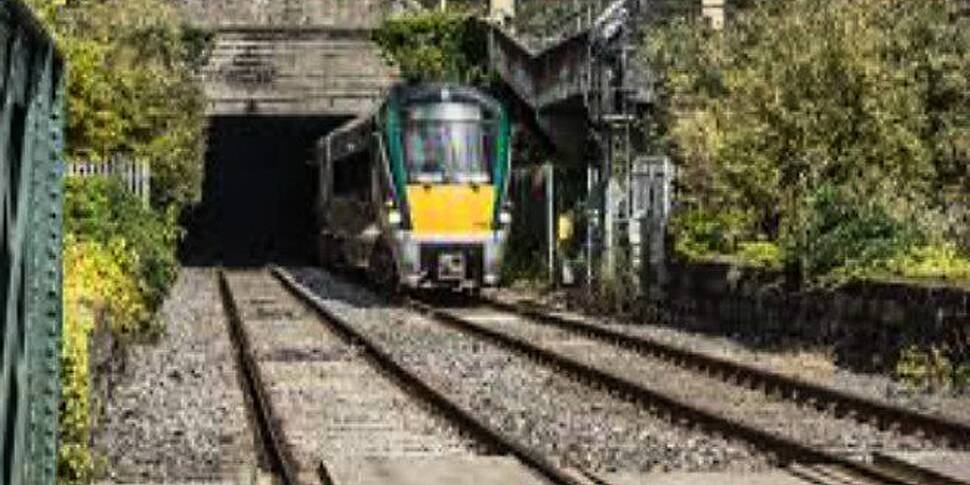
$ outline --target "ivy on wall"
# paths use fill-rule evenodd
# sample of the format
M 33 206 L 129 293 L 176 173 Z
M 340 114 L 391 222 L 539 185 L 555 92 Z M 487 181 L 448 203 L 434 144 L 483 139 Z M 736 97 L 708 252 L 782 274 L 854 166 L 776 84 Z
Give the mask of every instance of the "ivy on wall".
M 487 64 L 487 39 L 484 27 L 467 12 L 452 10 L 441 11 L 433 10 L 405 14 L 389 19 L 373 32 L 372 36 L 387 61 L 399 67 L 403 78 L 410 82 L 435 81 L 446 81 L 480 85 L 488 83 L 491 79 Z

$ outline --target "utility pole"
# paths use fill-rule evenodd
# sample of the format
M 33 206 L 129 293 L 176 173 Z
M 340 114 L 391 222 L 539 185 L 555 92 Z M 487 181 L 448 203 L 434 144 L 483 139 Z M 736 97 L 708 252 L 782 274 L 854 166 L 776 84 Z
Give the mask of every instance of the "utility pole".
M 554 166 L 551 162 L 547 162 L 545 167 L 546 173 L 545 175 L 546 191 L 547 245 L 548 271 L 549 269 L 550 284 L 555 285 L 557 281 L 556 268 L 556 236 L 555 203 L 555 195 Z

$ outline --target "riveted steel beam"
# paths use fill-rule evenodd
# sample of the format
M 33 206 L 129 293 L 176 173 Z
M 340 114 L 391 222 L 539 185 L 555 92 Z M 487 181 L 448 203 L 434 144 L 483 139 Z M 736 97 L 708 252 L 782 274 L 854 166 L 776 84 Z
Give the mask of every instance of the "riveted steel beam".
M 61 319 L 61 263 L 62 161 L 60 155 L 63 143 L 64 62 L 53 41 L 27 7 L 17 0 L 9 0 L 0 4 L 0 317 L 0 484 L 54 484 L 56 479 L 57 433 L 60 384 L 59 377 L 59 350 Z

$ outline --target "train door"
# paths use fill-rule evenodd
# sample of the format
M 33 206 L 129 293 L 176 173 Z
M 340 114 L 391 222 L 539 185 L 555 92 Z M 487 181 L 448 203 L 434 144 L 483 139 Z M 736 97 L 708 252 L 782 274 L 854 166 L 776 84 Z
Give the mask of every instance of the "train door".
M 374 239 L 375 223 L 375 215 L 369 199 L 372 192 L 371 171 L 369 157 L 365 153 L 333 162 L 332 199 L 328 213 L 328 222 L 347 262 L 355 266 L 366 266 L 369 254 L 370 242 Z

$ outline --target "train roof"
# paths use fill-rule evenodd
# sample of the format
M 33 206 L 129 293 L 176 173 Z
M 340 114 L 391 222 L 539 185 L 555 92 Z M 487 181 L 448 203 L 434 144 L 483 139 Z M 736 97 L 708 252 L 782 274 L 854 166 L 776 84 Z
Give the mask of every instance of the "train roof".
M 392 86 L 386 98 L 378 107 L 367 113 L 350 120 L 319 140 L 317 144 L 318 159 L 338 160 L 352 155 L 362 150 L 367 146 L 368 138 L 374 130 L 381 110 L 390 102 L 405 105 L 426 102 L 470 102 L 482 106 L 494 116 L 502 112 L 502 105 L 494 98 L 481 90 L 474 87 L 455 83 L 420 83 L 418 84 L 399 84 Z
M 471 86 L 454 83 L 422 83 L 420 84 L 400 84 L 393 86 L 388 99 L 395 99 L 402 104 L 409 104 L 423 102 L 439 102 L 443 101 L 472 102 L 483 106 L 495 113 L 501 112 L 502 106 L 496 99 L 479 89 Z

